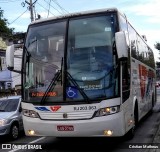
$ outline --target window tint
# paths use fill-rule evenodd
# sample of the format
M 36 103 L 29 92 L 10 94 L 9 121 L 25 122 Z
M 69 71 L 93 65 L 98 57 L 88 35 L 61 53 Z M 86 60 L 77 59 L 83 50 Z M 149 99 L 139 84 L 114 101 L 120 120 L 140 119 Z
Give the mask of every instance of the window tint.
M 118 85 L 118 78 L 116 75 L 116 69 L 113 68 L 116 66 L 116 61 L 115 56 L 113 53 L 112 47 L 114 42 L 116 16 L 112 14 L 108 14 L 110 15 L 83 17 L 85 18 L 75 18 L 70 20 L 69 25 L 68 37 L 67 60 L 67 70 L 68 72 L 76 82 L 79 86 L 79 87 L 83 89 L 87 96 L 91 99 L 101 98 L 103 97 L 107 98 L 111 98 L 118 95 L 117 87 Z M 73 100 L 81 99 L 81 95 L 79 93 L 78 96 L 72 99 Z M 69 87 L 73 85 L 69 79 L 68 86 Z M 67 100 L 70 100 L 69 96 Z
M 119 16 L 120 20 L 119 25 L 120 23 L 120 30 L 124 31 L 128 31 L 127 26 L 126 18 L 125 20 L 124 17 L 120 15 Z
M 33 100 L 34 97 L 34 102 L 39 102 L 53 79 L 61 68 L 62 63 L 64 56 L 65 33 L 66 31 L 66 21 L 60 21 L 58 22 L 47 22 L 43 24 L 38 24 L 34 25 L 29 28 L 25 46 L 28 50 L 28 51 L 31 55 L 29 62 L 25 65 L 28 67 L 24 69 L 26 69 L 26 73 L 28 73 L 25 78 L 25 83 L 24 87 L 25 91 L 25 98 L 29 98 L 29 100 Z M 51 96 L 47 95 L 47 100 L 52 102 L 54 97 L 54 101 L 62 101 L 63 95 L 63 83 L 61 86 L 59 80 L 57 85 L 48 92 L 52 95 Z
M 153 52 L 151 49 L 140 36 L 134 29 L 130 24 L 129 27 L 129 35 L 131 46 L 131 55 L 132 57 L 153 68 L 155 68 L 155 64 Z

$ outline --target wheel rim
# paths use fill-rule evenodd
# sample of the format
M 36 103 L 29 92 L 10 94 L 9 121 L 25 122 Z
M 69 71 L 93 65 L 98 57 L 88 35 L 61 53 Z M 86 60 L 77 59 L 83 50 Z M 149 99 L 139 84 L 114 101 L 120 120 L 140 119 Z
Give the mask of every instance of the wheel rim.
M 19 131 L 17 126 L 13 126 L 12 129 L 12 136 L 15 140 L 18 136 Z

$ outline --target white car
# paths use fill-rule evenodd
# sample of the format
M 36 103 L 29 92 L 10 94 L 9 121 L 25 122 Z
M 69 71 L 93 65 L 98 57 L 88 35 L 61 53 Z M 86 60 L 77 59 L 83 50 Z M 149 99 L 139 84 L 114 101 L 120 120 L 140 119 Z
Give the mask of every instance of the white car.
M 3 135 L 7 135 L 13 139 L 17 139 L 19 136 L 20 131 L 23 131 L 23 126 L 22 115 L 21 110 L 22 112 L 21 105 L 21 96 L 8 96 L 10 97 L 0 98 L 0 136 Z

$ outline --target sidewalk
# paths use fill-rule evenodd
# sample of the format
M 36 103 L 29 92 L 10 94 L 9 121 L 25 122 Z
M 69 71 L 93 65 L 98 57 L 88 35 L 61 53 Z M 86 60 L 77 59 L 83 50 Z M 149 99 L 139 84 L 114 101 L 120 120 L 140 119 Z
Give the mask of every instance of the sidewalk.
M 151 149 L 147 152 L 160 152 L 160 125 L 159 126 L 155 135 L 154 139 L 153 140 L 153 145 L 154 143 L 158 145 L 159 149 Z M 160 119 L 160 115 L 159 113 L 158 123 L 160 124 Z
M 158 116 L 157 124 L 159 124 L 159 126 L 154 137 L 153 142 L 153 143 L 158 144 L 159 148 L 159 149 L 151 149 L 147 152 L 160 152 L 160 94 L 159 93 L 157 99 L 157 103 L 158 107 L 157 105 L 155 109 L 154 108 L 155 112 L 159 113 Z

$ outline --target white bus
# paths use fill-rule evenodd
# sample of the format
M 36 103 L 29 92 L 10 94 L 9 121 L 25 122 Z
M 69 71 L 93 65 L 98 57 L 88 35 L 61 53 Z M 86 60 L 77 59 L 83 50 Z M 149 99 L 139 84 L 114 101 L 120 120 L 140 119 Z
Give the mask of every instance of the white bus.
M 82 12 L 68 15 L 45 19 L 35 21 L 29 25 L 24 46 L 22 66 L 22 96 L 23 120 L 26 135 L 31 136 L 77 137 L 81 136 L 85 137 L 96 136 L 116 137 L 128 134 L 129 137 L 133 137 L 135 127 L 141 118 L 145 116 L 153 107 L 156 101 L 155 84 L 155 63 L 152 51 L 145 41 L 136 31 L 127 20 L 126 16 L 119 12 L 115 7 L 111 9 L 106 9 Z

